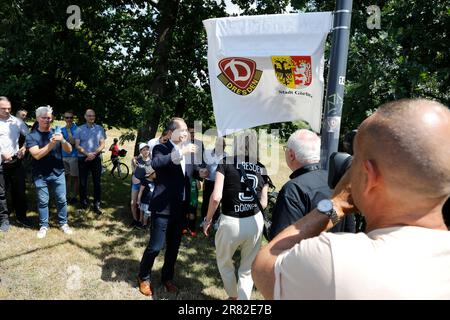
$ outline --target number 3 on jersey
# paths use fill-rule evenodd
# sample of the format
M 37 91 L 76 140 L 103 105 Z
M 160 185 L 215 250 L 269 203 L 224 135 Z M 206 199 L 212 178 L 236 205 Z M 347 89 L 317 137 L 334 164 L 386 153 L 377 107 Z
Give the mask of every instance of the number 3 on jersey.
M 239 200 L 245 202 L 250 202 L 254 200 L 252 192 L 247 187 L 245 192 L 240 192 L 239 195 Z M 257 187 L 258 180 L 257 176 L 252 174 L 247 174 L 248 179 L 252 181 L 252 187 L 255 191 Z M 244 183 L 245 185 L 244 177 L 241 177 L 241 183 Z

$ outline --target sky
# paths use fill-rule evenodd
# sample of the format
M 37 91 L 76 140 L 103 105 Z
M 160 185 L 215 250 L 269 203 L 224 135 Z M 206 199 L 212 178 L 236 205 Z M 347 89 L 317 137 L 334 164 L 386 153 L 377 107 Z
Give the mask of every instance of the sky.
M 235 14 L 233 13 L 240 14 L 241 12 L 241 11 L 237 5 L 231 3 L 231 0 L 225 0 L 225 1 L 227 8 L 226 10 L 228 14 Z M 220 0 L 217 0 L 218 3 L 220 3 Z
M 228 14 L 236 14 L 240 15 L 241 13 L 241 11 L 237 5 L 231 3 L 231 0 L 225 0 L 225 1 L 227 8 L 226 10 Z M 284 12 L 288 12 L 293 9 L 291 8 L 290 5 L 286 8 L 286 11 Z M 219 2 L 220 4 L 221 0 L 216 0 L 218 4 Z

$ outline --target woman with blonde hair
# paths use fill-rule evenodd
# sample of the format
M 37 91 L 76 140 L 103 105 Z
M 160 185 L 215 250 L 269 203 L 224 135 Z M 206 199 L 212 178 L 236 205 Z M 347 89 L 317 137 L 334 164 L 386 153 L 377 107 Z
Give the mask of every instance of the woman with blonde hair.
M 212 218 L 220 202 L 222 202 L 222 212 L 217 232 L 215 236 L 216 256 L 217 264 L 229 299 L 250 300 L 253 285 L 253 280 L 251 276 L 251 266 L 261 245 L 263 226 L 263 217 L 255 201 L 260 201 L 264 209 L 267 205 L 267 199 L 268 183 L 266 169 L 257 159 L 258 151 L 257 137 L 255 132 L 247 132 L 234 137 L 234 156 L 225 158 L 223 162 L 217 168 L 214 189 L 209 202 L 208 212 L 203 224 L 203 230 L 206 237 L 211 224 Z M 251 181 L 259 199 L 254 199 L 252 192 L 246 186 L 241 172 L 241 168 L 245 171 L 245 175 Z M 235 267 L 233 263 L 233 255 L 239 248 L 241 255 L 237 281 L 235 274 Z

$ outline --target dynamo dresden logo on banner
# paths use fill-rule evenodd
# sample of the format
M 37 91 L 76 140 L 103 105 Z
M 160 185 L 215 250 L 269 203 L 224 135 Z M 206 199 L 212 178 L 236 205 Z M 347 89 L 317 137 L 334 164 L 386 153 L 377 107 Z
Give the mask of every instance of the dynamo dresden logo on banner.
M 272 62 L 277 80 L 283 85 L 289 88 L 294 89 L 301 89 L 306 87 L 310 85 L 312 81 L 312 73 L 311 56 L 272 56 Z
M 218 79 L 231 91 L 239 95 L 246 95 L 250 94 L 254 91 L 258 84 L 262 75 L 262 71 L 257 69 L 255 61 L 246 58 L 236 57 L 233 57 L 221 59 L 218 65 L 222 73 L 218 75 Z

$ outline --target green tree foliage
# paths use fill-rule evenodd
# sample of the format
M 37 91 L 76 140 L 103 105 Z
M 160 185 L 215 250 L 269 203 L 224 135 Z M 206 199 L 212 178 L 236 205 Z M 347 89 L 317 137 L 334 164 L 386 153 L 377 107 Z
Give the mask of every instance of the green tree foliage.
M 377 107 L 386 102 L 406 97 L 425 97 L 436 99 L 449 106 L 450 102 L 450 84 L 449 43 L 448 36 L 450 21 L 450 3 L 446 1 L 433 1 L 417 0 L 413 1 L 399 0 L 380 1 L 364 0 L 354 0 L 351 25 L 350 47 L 349 51 L 341 133 L 345 133 L 357 127 L 366 116 L 375 111 Z M 306 11 L 334 11 L 334 3 L 330 1 L 307 1 L 297 0 L 291 2 L 294 8 Z M 369 16 L 366 10 L 369 5 L 378 5 L 381 10 L 381 29 L 369 29 L 366 23 Z
M 110 126 L 120 126 L 137 130 L 138 142 L 148 140 L 172 116 L 183 116 L 190 122 L 202 120 L 205 128 L 215 126 L 208 79 L 206 34 L 201 20 L 226 16 L 224 1 L 208 0 L 162 0 L 158 1 L 130 0 L 76 0 L 81 10 L 82 24 L 80 30 L 70 30 L 66 27 L 67 7 L 74 3 L 66 0 L 0 0 L 0 95 L 6 95 L 12 100 L 14 109 L 21 107 L 31 110 L 42 104 L 51 104 L 58 115 L 70 108 L 80 117 L 87 107 L 94 107 L 100 120 Z M 354 0 L 345 97 L 344 101 L 342 134 L 353 128 L 382 103 L 398 98 L 423 96 L 438 99 L 449 106 L 450 94 L 448 35 L 450 8 L 448 1 L 428 0 L 386 0 L 382 1 Z M 301 11 L 334 11 L 335 1 L 291 0 L 232 0 L 245 15 L 283 13 L 288 8 Z M 365 8 L 375 4 L 381 8 L 381 30 L 369 30 L 366 24 L 368 15 Z M 297 123 L 270 124 L 267 128 L 279 128 L 283 139 L 296 129 Z

